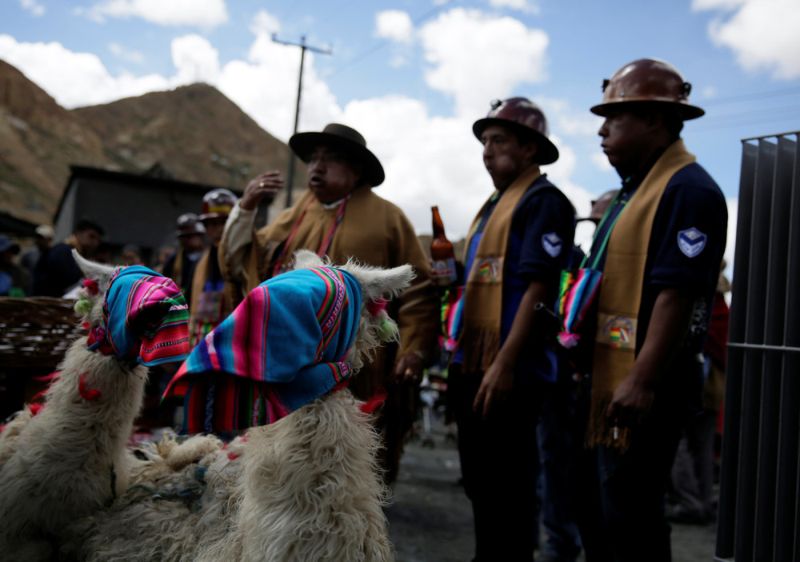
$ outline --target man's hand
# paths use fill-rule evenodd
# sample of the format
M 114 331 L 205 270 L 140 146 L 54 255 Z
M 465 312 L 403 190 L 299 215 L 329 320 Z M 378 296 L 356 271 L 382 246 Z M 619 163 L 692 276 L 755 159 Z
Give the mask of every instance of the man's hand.
M 411 382 L 418 381 L 421 377 L 423 368 L 422 364 L 422 360 L 419 354 L 415 352 L 409 352 L 398 358 L 396 362 L 393 374 L 396 382 Z
M 266 197 L 270 202 L 275 196 L 284 186 L 284 181 L 280 172 L 276 170 L 260 174 L 251 180 L 246 187 L 243 195 L 239 202 L 240 207 L 244 210 L 250 211 L 256 209 L 260 201 Z
M 498 358 L 490 366 L 484 374 L 482 381 L 473 403 L 473 410 L 484 418 L 486 418 L 491 410 L 500 402 L 507 397 L 513 386 L 513 366 L 507 365 Z
M 612 424 L 620 424 L 628 427 L 641 423 L 642 419 L 652 408 L 656 387 L 664 375 L 665 366 L 669 365 L 684 336 L 690 320 L 692 308 L 692 299 L 677 289 L 669 288 L 662 290 L 656 297 L 646 338 L 629 374 L 618 386 L 606 411 L 607 416 Z
M 635 368 L 618 386 L 614 392 L 612 399 L 606 411 L 606 415 L 612 424 L 632 427 L 639 424 L 652 408 L 655 392 L 653 386 L 643 381 L 641 377 L 637 376 Z

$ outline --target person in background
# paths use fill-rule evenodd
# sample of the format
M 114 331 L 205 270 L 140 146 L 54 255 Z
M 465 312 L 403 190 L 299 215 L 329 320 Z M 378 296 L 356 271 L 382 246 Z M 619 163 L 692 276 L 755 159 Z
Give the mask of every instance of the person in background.
M 606 211 L 616 196 L 619 191 L 618 189 L 613 189 L 605 192 L 598 197 L 598 198 L 591 201 L 591 206 L 590 213 L 588 217 L 578 219 L 578 222 L 585 221 L 591 222 L 596 226 L 600 223 Z
M 203 198 L 202 211 L 199 218 L 206 232 L 210 245 L 198 260 L 192 279 L 189 323 L 191 344 L 195 345 L 230 313 L 238 301 L 238 291 L 233 284 L 224 281 L 220 267 L 218 250 L 227 218 L 231 211 L 237 203 L 237 198 L 229 189 L 217 188 L 206 193 Z
M 367 147 L 366 141 L 359 132 L 345 125 L 332 123 L 322 131 L 297 133 L 288 141 L 295 154 L 307 164 L 308 191 L 292 207 L 283 211 L 269 224 L 257 231 L 253 230 L 256 207 L 262 199 L 271 200 L 283 186 L 283 180 L 278 171 L 266 172 L 251 181 L 227 223 L 221 246 L 222 264 L 227 276 L 242 283 L 247 290 L 290 268 L 295 250 L 307 249 L 330 257 L 334 264 L 342 264 L 353 257 L 363 264 L 379 267 L 393 267 L 411 263 L 417 277 L 403 295 L 389 303 L 389 314 L 397 321 L 400 332 L 400 344 L 379 349 L 371 361 L 349 384 L 349 388 L 359 399 L 366 400 L 384 395 L 386 399 L 375 421 L 384 438 L 379 460 L 387 483 L 393 482 L 397 476 L 405 439 L 416 417 L 417 392 L 422 370 L 436 343 L 438 299 L 429 278 L 429 264 L 411 224 L 401 209 L 374 193 L 373 189 L 384 181 L 384 171 L 379 160 Z
M 730 291 L 730 283 L 723 273 L 727 263 L 723 260 L 713 301 L 707 339 L 704 345 L 703 353 L 705 360 L 702 410 L 690 419 L 680 443 L 672 470 L 672 504 L 668 506 L 667 517 L 670 521 L 687 524 L 705 525 L 714 522 L 716 507 L 713 491 L 715 438 L 717 421 L 722 409 L 724 394 L 729 316 L 729 309 L 724 295 Z
M 584 453 L 583 444 L 586 419 L 581 414 L 582 410 L 588 403 L 588 381 L 570 365 L 569 358 L 562 353 L 560 359 L 565 367 L 557 381 L 543 381 L 543 396 L 541 417 L 537 428 L 540 466 L 539 497 L 541 526 L 544 533 L 544 542 L 540 542 L 538 560 L 545 562 L 571 562 L 577 559 L 582 547 L 576 521 L 577 499 L 572 491 Z M 596 228 L 618 191 L 608 190 L 592 201 L 588 216 L 577 219 L 576 223 L 589 222 Z M 577 270 L 586 255 L 576 242 L 573 246 L 569 264 L 571 270 Z
M 579 479 L 578 485 L 589 484 L 579 495 L 583 500 L 579 524 L 587 561 L 631 562 L 668 562 L 671 558 L 670 529 L 665 519 L 665 494 L 675 450 L 688 416 L 699 407 L 702 381 L 702 349 L 727 233 L 727 206 L 720 188 L 683 145 L 680 135 L 685 120 L 697 118 L 705 112 L 687 101 L 692 86 L 667 62 L 642 58 L 625 65 L 603 84 L 603 101 L 590 109 L 605 119 L 598 132 L 604 153 L 623 181 L 620 192 L 613 200 L 596 232 L 587 262 L 602 274 L 591 323 L 591 395 L 586 441 L 591 450 L 587 480 Z
M 566 196 L 542 174 L 539 166 L 556 162 L 559 151 L 548 138 L 547 122 L 542 110 L 528 99 L 516 97 L 492 103 L 488 116 L 473 123 L 473 132 L 483 146 L 483 161 L 495 189 L 476 216 L 467 239 L 465 266 L 465 285 L 451 335 L 456 342 L 448 379 L 458 430 L 458 445 L 465 490 L 473 509 L 475 537 L 475 561 L 532 561 L 538 527 L 537 498 L 538 463 L 536 427 L 541 409 L 543 381 L 555 381 L 559 375 L 559 366 L 546 317 L 537 311 L 541 303 L 551 309 L 556 300 L 560 271 L 567 266 L 574 238 L 575 212 Z
M 186 213 L 179 216 L 176 222 L 177 230 L 176 234 L 179 242 L 178 250 L 165 261 L 162 274 L 173 279 L 182 290 L 187 302 L 192 302 L 192 285 L 195 268 L 203 253 L 205 246 L 205 228 L 196 213 Z
M 157 248 L 152 260 L 152 269 L 162 274 L 166 263 L 176 255 L 176 247 L 172 244 L 163 244 Z
M 8 236 L 0 234 L 0 296 L 17 297 L 23 297 L 29 295 L 31 290 L 31 280 L 30 276 L 26 270 L 15 262 L 16 257 L 20 251 L 20 246 L 16 243 L 11 241 Z
M 100 225 L 92 220 L 86 219 L 80 219 L 76 224 L 71 235 L 64 242 L 54 245 L 47 253 L 41 257 L 34 281 L 34 294 L 46 296 L 61 297 L 79 282 L 83 276 L 72 255 L 72 249 L 76 249 L 84 258 L 92 258 L 95 251 L 101 243 L 104 231 Z
M 35 275 L 35 270 L 40 258 L 48 252 L 52 244 L 52 240 L 54 235 L 53 228 L 48 225 L 38 225 L 35 230 L 34 246 L 23 253 L 20 259 L 20 265 L 26 269 L 33 279 Z
M 138 265 L 142 265 L 143 263 L 141 253 L 141 249 L 136 244 L 126 244 L 122 249 L 120 259 L 121 264 L 125 266 Z

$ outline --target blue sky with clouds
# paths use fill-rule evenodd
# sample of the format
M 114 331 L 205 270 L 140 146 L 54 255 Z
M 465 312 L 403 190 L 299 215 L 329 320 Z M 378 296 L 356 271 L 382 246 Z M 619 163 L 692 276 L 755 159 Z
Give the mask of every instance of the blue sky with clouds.
M 544 107 L 562 158 L 548 170 L 583 215 L 592 196 L 616 185 L 618 180 L 600 152 L 596 131 L 601 121 L 587 110 L 601 98 L 600 82 L 625 63 L 640 57 L 658 57 L 672 62 L 693 85 L 692 102 L 707 109 L 706 117 L 687 123 L 683 133 L 688 146 L 722 186 L 735 216 L 741 138 L 800 129 L 800 0 L 621 0 L 608 2 L 537 0 L 400 0 L 393 2 L 295 0 L 291 2 L 238 0 L 83 0 L 69 3 L 44 0 L 5 0 L 0 8 L 0 57 L 17 66 L 67 108 L 95 104 L 202 80 L 215 85 L 269 131 L 285 141 L 291 132 L 300 51 L 271 42 L 271 34 L 296 42 L 304 34 L 310 44 L 332 49 L 332 54 L 307 57 L 301 130 L 316 129 L 331 121 L 343 121 L 361 129 L 387 169 L 387 180 L 379 192 L 405 209 L 420 232 L 429 230 L 429 206 L 438 203 L 453 237 L 464 235 L 470 218 L 492 187 L 480 160 L 480 146 L 471 134 L 471 123 L 486 112 L 490 99 L 518 95 L 529 97 Z

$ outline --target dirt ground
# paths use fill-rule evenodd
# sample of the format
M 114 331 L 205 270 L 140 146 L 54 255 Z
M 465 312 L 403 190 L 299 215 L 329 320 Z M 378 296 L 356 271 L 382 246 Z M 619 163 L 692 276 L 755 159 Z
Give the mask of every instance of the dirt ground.
M 399 478 L 393 489 L 393 503 L 387 510 L 390 535 L 395 547 L 398 562 L 469 562 L 473 557 L 472 517 L 470 505 L 459 483 L 460 471 L 455 441 L 452 433 L 435 420 L 427 437 L 423 432 L 408 444 L 402 463 Z M 715 526 L 695 526 L 673 525 L 672 536 L 673 562 L 708 562 L 714 559 Z

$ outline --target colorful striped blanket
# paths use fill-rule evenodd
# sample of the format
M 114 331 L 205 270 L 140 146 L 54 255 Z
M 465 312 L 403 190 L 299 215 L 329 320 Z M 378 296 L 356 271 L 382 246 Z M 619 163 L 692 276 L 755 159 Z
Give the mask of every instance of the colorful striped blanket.
M 348 272 L 330 267 L 290 271 L 272 278 L 253 289 L 234 311 L 198 344 L 170 382 L 164 395 L 183 395 L 185 403 L 184 429 L 187 433 L 210 432 L 224 434 L 274 422 L 331 391 L 350 377 L 351 369 L 344 359 L 355 341 L 361 317 L 361 289 L 357 280 Z
M 103 302 L 103 323 L 90 329 L 87 343 L 89 348 L 108 355 L 113 355 L 149 366 L 184 360 L 190 351 L 188 332 L 188 307 L 181 291 L 172 280 L 142 266 L 132 266 L 119 269 L 112 277 Z

